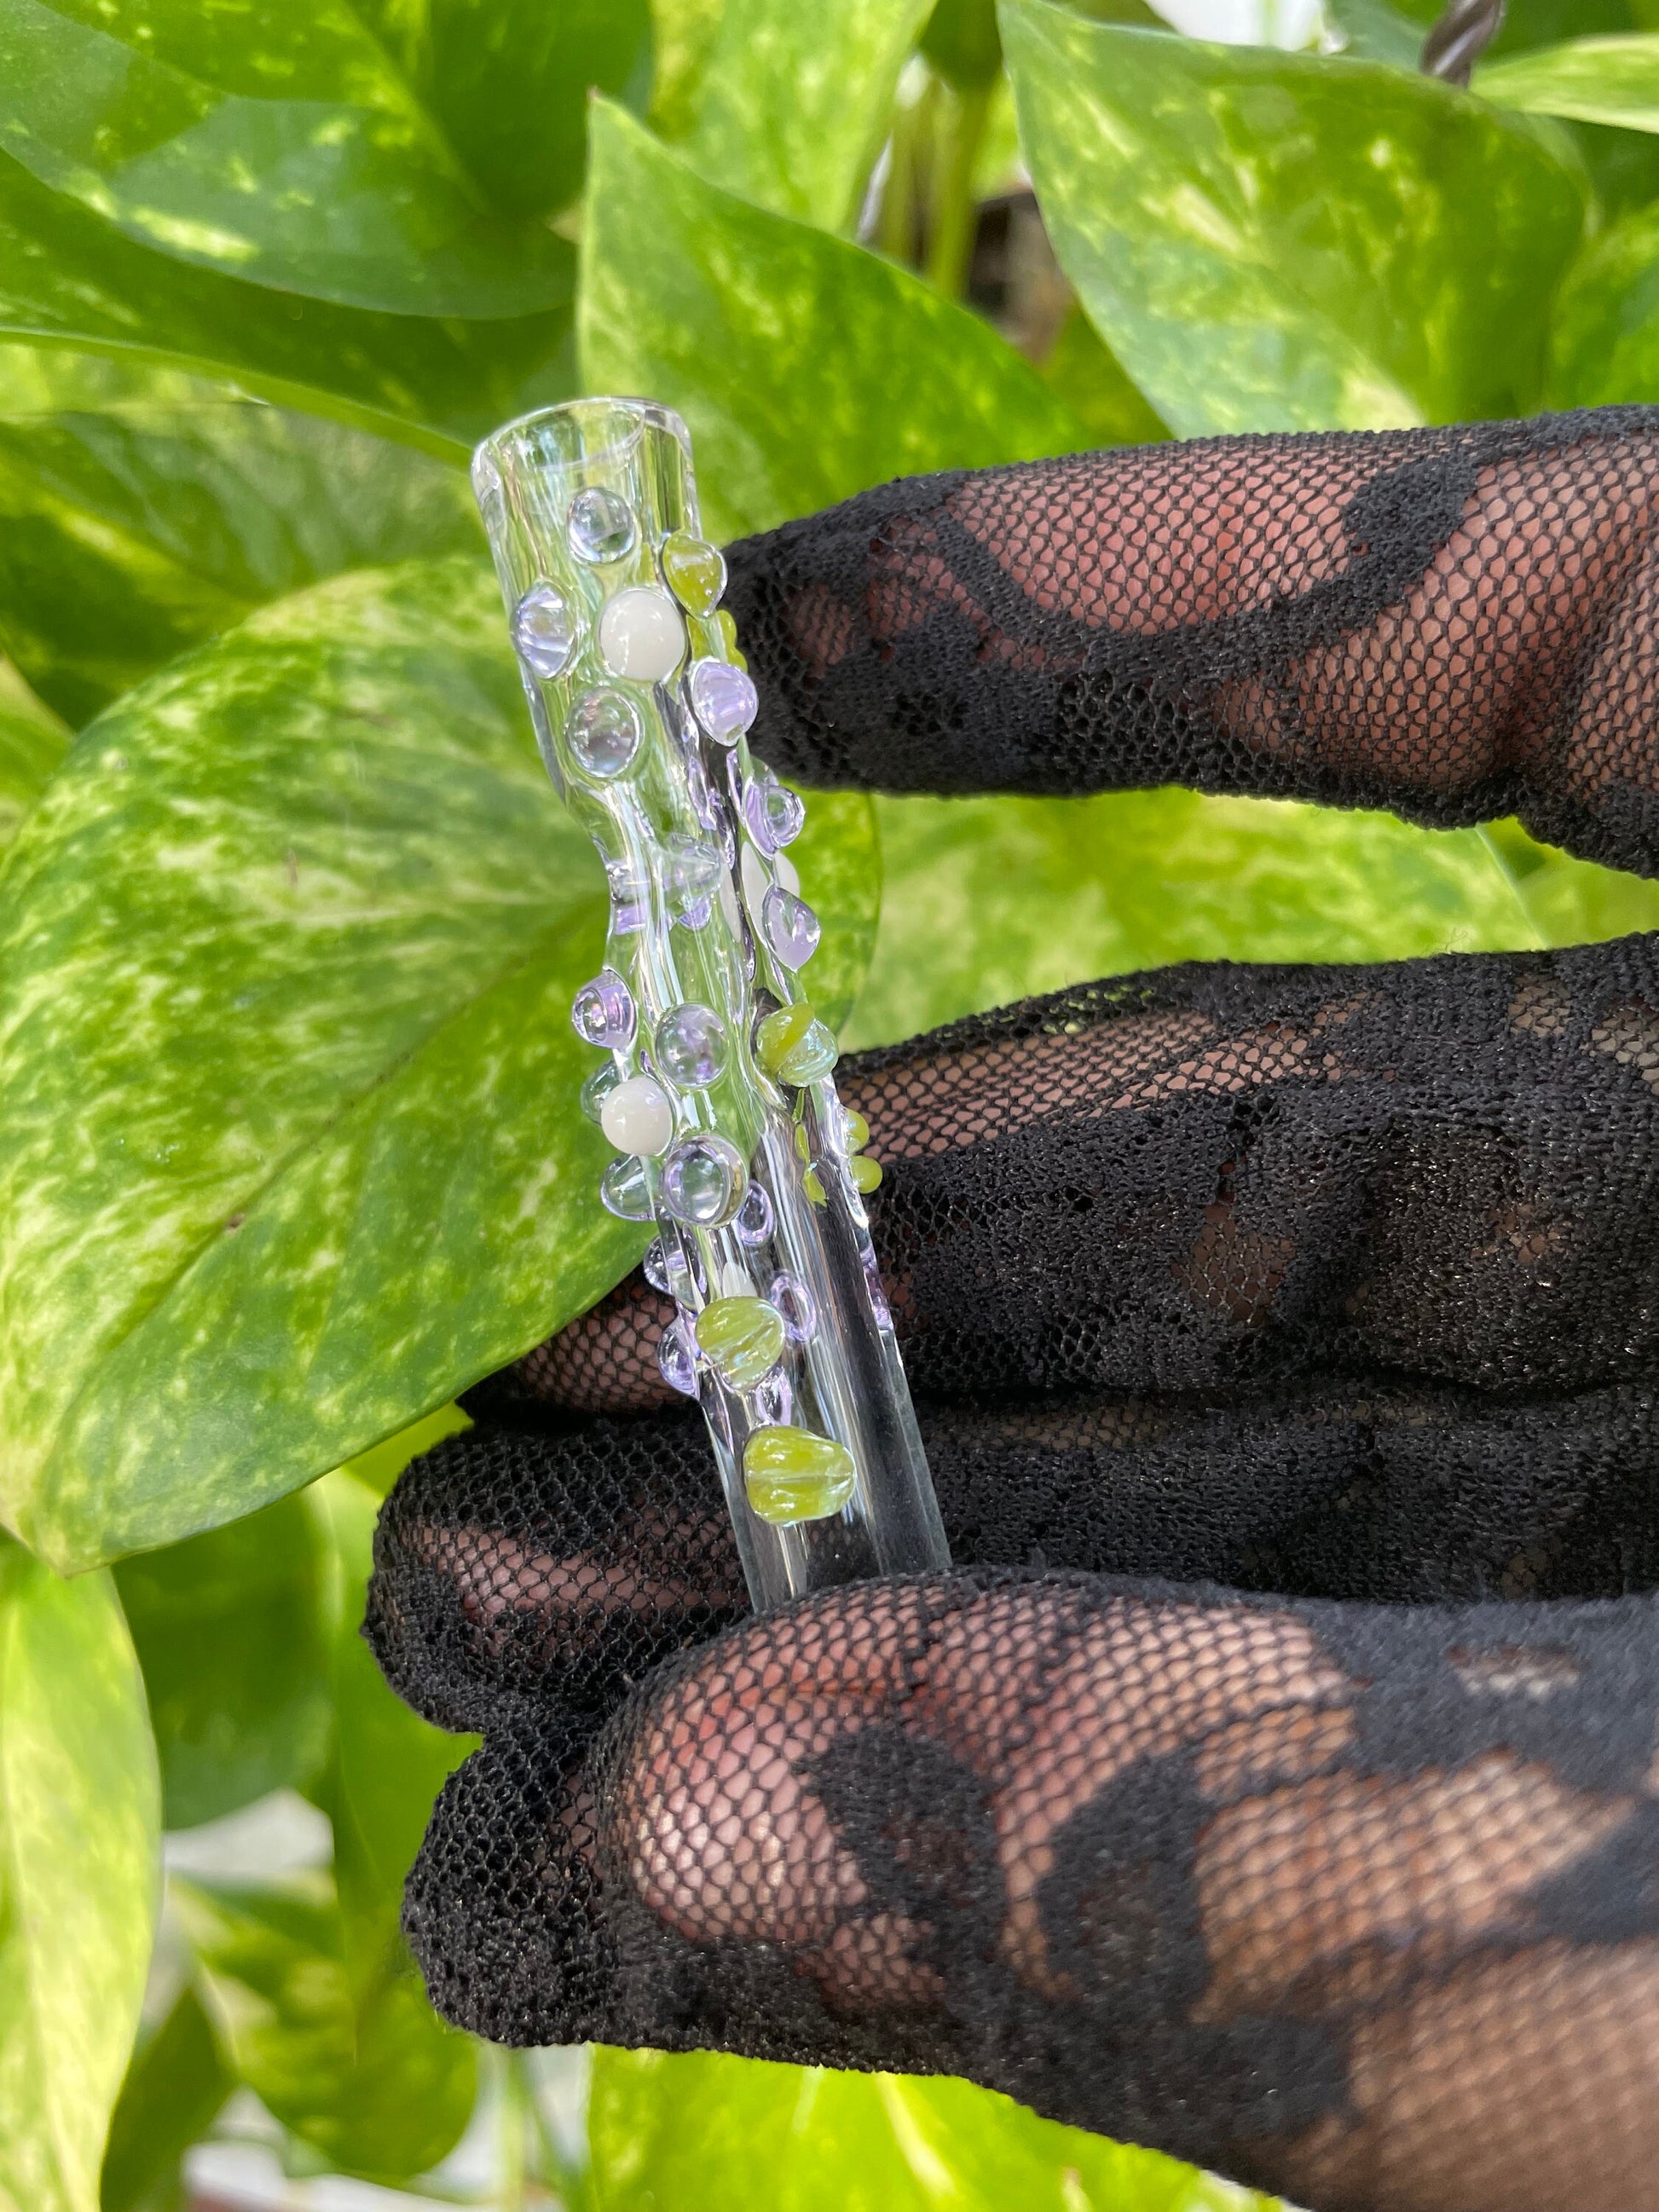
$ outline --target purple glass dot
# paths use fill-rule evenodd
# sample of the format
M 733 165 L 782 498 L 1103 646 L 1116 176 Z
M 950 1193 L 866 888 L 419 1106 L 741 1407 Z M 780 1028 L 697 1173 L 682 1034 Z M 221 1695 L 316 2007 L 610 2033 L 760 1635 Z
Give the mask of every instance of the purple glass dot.
M 774 1278 L 767 1295 L 769 1302 L 775 1306 L 782 1317 L 787 1333 L 793 1341 L 803 1344 L 811 1340 L 817 1328 L 817 1316 L 815 1301 L 806 1285 L 789 1272 L 781 1270 Z
M 540 580 L 522 596 L 514 610 L 509 629 L 521 660 L 540 678 L 556 678 L 569 663 L 576 646 L 578 620 L 564 596 L 552 584 Z
M 609 966 L 578 990 L 572 1006 L 572 1022 L 578 1036 L 588 1043 L 600 1048 L 615 1049 L 627 1046 L 635 1032 L 635 1002 L 624 980 Z
M 814 911 L 794 894 L 775 884 L 766 893 L 762 906 L 762 927 L 768 943 L 778 961 L 793 971 L 806 964 L 818 946 L 822 928 Z
M 694 1398 L 699 1394 L 696 1357 L 690 1334 L 683 1318 L 677 1317 L 665 1330 L 659 1344 L 658 1362 L 664 1380 L 676 1391 Z
M 763 1244 L 772 1235 L 775 1224 L 774 1211 L 769 1195 L 763 1188 L 757 1183 L 752 1186 L 733 1224 L 738 1238 L 746 1246 L 752 1248 Z
M 671 1284 L 666 1257 L 662 1239 L 659 1236 L 647 1247 L 642 1261 L 642 1268 L 647 1281 L 654 1288 L 664 1294 L 671 1294 Z
M 757 845 L 769 856 L 793 842 L 803 827 L 805 817 L 805 805 L 795 793 L 778 782 L 769 769 L 762 769 L 749 779 L 743 791 L 742 805 L 744 822 Z
M 600 1182 L 600 1198 L 606 1209 L 618 1218 L 631 1221 L 649 1220 L 654 1210 L 650 1177 L 644 1162 L 637 1157 L 627 1156 L 613 1161 L 605 1171 Z
M 693 663 L 688 681 L 691 702 L 703 727 L 717 742 L 731 745 L 751 726 L 758 709 L 755 686 L 746 673 L 726 662 L 704 658 Z

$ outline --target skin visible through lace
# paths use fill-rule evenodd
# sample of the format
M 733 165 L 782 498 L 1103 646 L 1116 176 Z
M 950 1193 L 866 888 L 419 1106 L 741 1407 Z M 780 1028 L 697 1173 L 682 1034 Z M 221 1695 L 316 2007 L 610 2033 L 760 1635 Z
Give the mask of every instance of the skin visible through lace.
M 387 1510 L 370 1628 L 393 1681 L 433 1717 L 487 1730 L 489 1755 L 447 1792 L 410 1890 L 410 1932 L 444 2009 L 507 2040 L 597 2037 L 968 2074 L 1072 2121 L 1176 2150 L 1316 2207 L 1445 2212 L 1639 2212 L 1659 2206 L 1659 1417 L 1649 1384 L 1659 1345 L 1659 950 L 1641 939 L 1610 947 L 1353 970 L 1185 969 L 1073 991 L 849 1063 L 843 1085 L 886 1169 L 876 1232 L 960 1574 L 848 1591 L 749 1624 L 697 1418 L 672 1416 L 654 1358 L 670 1305 L 636 1279 L 503 1378 L 485 1425 L 413 1468 Z M 895 487 L 732 552 L 734 605 L 766 705 L 761 749 L 800 776 L 919 788 L 1082 789 L 1159 781 L 1385 804 L 1442 823 L 1509 811 L 1595 858 L 1659 867 L 1659 751 L 1650 733 L 1659 416 L 1604 416 L 1383 438 L 1216 441 Z

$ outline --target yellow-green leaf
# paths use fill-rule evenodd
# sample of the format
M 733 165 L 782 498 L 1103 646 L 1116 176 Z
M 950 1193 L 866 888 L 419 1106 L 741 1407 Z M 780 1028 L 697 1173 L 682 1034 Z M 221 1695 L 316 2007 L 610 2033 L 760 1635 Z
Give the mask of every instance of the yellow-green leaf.
M 1539 397 L 1550 296 L 1584 228 L 1586 180 L 1531 125 L 1433 81 L 1376 64 L 1218 46 L 1097 22 L 1044 0 L 1004 0 L 1001 23 L 1026 157 L 1057 254 L 1101 334 L 1162 417 L 1178 433 L 1399 426 L 1524 412 Z
M 67 1583 L 0 1537 L 0 2207 L 6 2212 L 96 2212 L 105 2137 L 137 2026 L 149 1962 L 158 1879 L 159 1790 L 138 1666 L 107 1574 Z
M 855 246 L 754 207 L 710 185 L 620 110 L 599 103 L 594 112 L 580 314 L 582 370 L 588 389 L 647 392 L 678 409 L 693 433 L 705 524 L 720 538 L 770 526 L 896 475 L 948 466 L 971 466 L 1076 449 L 1087 435 L 1027 362 L 984 323 L 943 299 L 919 279 Z

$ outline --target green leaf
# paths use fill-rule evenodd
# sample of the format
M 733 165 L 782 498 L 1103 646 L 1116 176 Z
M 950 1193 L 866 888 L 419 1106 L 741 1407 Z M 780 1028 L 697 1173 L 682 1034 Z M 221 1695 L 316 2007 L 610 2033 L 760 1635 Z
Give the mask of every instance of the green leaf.
M 0 145 L 46 185 L 79 201 L 120 232 L 164 255 L 308 297 L 404 314 L 496 319 L 535 313 L 562 304 L 567 273 L 559 243 L 544 226 L 494 209 L 433 116 L 392 68 L 387 49 L 349 9 L 239 9 L 234 39 L 223 37 L 192 0 L 115 0 L 95 25 L 49 0 L 0 0 Z M 190 57 L 185 68 L 159 57 L 169 47 Z
M 1074 982 L 1186 959 L 1376 961 L 1447 951 L 1530 947 L 1546 941 L 1543 924 L 1482 831 L 1423 831 L 1388 815 L 1163 789 L 1064 801 L 1006 798 L 878 799 L 885 876 L 878 950 L 847 1040 L 851 1047 L 894 1041 L 960 1016 Z
M 360 1634 L 379 1499 L 375 1489 L 338 1470 L 295 1504 L 312 1515 L 330 1558 L 329 1665 L 335 1728 L 332 1757 L 314 1796 L 329 1814 L 334 1838 L 334 1875 L 261 1888 L 205 1890 L 175 1885 L 215 2017 L 238 2074 L 285 2124 L 336 2167 L 392 2182 L 427 2170 L 447 2154 L 465 2128 L 476 2095 L 476 2048 L 433 2014 L 398 1928 L 402 1891 L 439 1788 L 477 1740 L 447 1735 L 423 1721 L 392 1695 Z M 405 1458 L 426 1440 L 408 1433 L 399 1441 Z
M 1001 25 L 1027 157 L 1056 253 L 1094 323 L 1133 380 L 1177 434 L 1286 428 L 1387 427 L 1522 413 L 1538 400 L 1549 298 L 1583 230 L 1587 183 L 1525 118 L 1509 117 L 1442 84 L 1373 64 L 1208 45 L 1090 21 L 1043 0 L 1005 0 Z
M 102 2171 L 100 2212 L 172 2212 L 185 2203 L 180 2167 L 184 2153 L 206 2131 L 235 2085 L 219 2053 L 210 2025 L 194 1990 L 186 1986 L 159 2026 L 141 2042 L 129 2068 L 112 2120 Z
M 67 734 L 46 721 L 0 708 L 0 853 L 9 847 L 25 817 L 64 757 L 68 743 Z
M 1659 399 L 1659 204 L 1632 211 L 1613 222 L 1584 251 L 1562 289 L 1553 319 L 1548 400 L 1553 407 L 1575 407 Z
M 1604 941 L 1626 934 L 1659 930 L 1659 882 L 1578 860 L 1560 850 L 1535 842 L 1515 821 L 1494 823 L 1483 833 L 1497 859 L 1507 871 L 1544 944 L 1553 947 Z
M 380 1498 L 372 1488 L 344 1472 L 336 1472 L 307 1495 L 331 1550 L 335 1584 L 331 1668 L 337 1735 L 331 1771 L 317 1795 L 333 1826 L 335 1875 L 344 1917 L 345 1954 L 356 1985 L 373 1988 L 387 1972 L 401 1973 L 407 1964 L 398 1926 L 404 1881 L 413 1862 L 440 1788 L 475 1746 L 477 1739 L 447 1735 L 419 1717 L 392 1692 L 361 1634 Z
M 927 16 L 929 0 L 841 0 L 830 9 L 802 7 L 797 0 L 726 0 L 708 58 L 696 120 L 685 140 L 685 150 L 700 171 L 715 184 L 775 212 L 831 228 L 847 228 L 856 217 L 865 180 L 879 149 L 901 65 Z
M 106 2135 L 138 2021 L 149 1957 L 157 1880 L 158 1784 L 139 1671 L 110 1578 L 105 1574 L 65 1584 L 16 1547 L 0 1540 L 0 2205 L 8 2212 L 96 2212 Z
M 1083 426 L 1091 447 L 1154 442 L 1169 438 L 1170 431 L 1099 337 L 1078 303 L 1073 301 L 1041 368 L 1043 380 Z
M 658 2208 L 719 2204 L 724 2212 L 1276 2212 L 1273 2201 L 1219 2182 L 1170 2159 L 1041 2119 L 1009 2099 L 957 2080 L 834 2072 L 699 2053 L 682 2055 L 599 2049 L 595 2051 L 588 2121 L 593 2176 L 605 2212 L 658 2212 Z
M 430 2168 L 447 2154 L 467 2124 L 476 2095 L 476 2048 L 434 2014 L 411 1962 L 364 1990 L 349 1972 L 343 1919 L 328 1875 L 312 1872 L 264 1886 L 208 1886 L 174 1880 L 170 1891 L 195 1951 L 203 1998 L 231 2068 L 284 2125 L 316 2150 L 332 2169 L 394 2185 Z
M 592 1062 L 568 1025 L 570 996 L 601 961 L 605 906 L 598 859 L 553 797 L 532 744 L 493 579 L 482 562 L 462 559 L 345 577 L 280 602 L 140 688 L 86 731 L 15 842 L 0 890 L 0 1230 L 8 1252 L 0 1346 L 6 1515 L 53 1559 L 77 1565 L 172 1540 L 242 1515 L 403 1427 L 584 1310 L 636 1260 L 645 1233 L 600 1208 L 595 1186 L 609 1151 L 574 1103 Z M 868 942 L 877 880 L 867 805 L 813 811 L 859 854 L 818 889 L 812 846 L 801 865 L 826 923 L 825 974 L 850 998 L 862 958 L 833 945 L 837 930 Z
M 301 1787 L 315 1774 L 326 1752 L 331 1725 L 327 1656 L 322 1623 L 322 1564 L 311 1516 L 300 1499 L 286 1499 L 233 1524 L 120 1564 L 116 1580 L 142 1664 L 161 1766 L 165 1826 L 173 1830 L 214 1820 L 283 1786 Z
M 706 526 L 720 538 L 772 526 L 896 475 L 951 465 L 973 466 L 1078 448 L 1087 436 L 1020 355 L 977 319 L 946 301 L 919 279 L 853 245 L 752 207 L 708 184 L 625 114 L 599 102 L 594 112 L 580 318 L 583 377 L 589 390 L 647 391 L 679 410 L 694 434 Z
M 694 125 L 711 53 L 723 15 L 725 0 L 652 0 L 653 44 L 653 76 L 649 113 L 653 127 L 669 140 L 681 139 Z
M 1418 70 L 1426 26 L 1396 10 L 1384 0 L 1327 0 L 1327 10 L 1332 27 L 1342 42 L 1341 52 L 1347 58 L 1380 62 L 1408 72 Z
M 936 72 L 959 92 L 988 90 L 1002 71 L 1002 54 L 994 0 L 937 0 L 919 42 L 920 49 Z
M 651 8 L 643 0 L 358 0 L 356 10 L 397 58 L 423 109 L 434 118 L 459 160 L 495 206 L 527 216 L 563 209 L 577 197 L 585 167 L 587 99 L 593 88 L 635 103 L 645 89 L 651 70 Z M 189 0 L 175 0 L 180 21 L 192 39 L 202 11 Z M 240 44 L 240 27 L 234 15 L 227 21 L 228 38 Z M 270 0 L 281 17 L 285 0 Z
M 1507 0 L 1504 18 L 1487 52 L 1493 56 L 1504 55 L 1559 42 L 1571 36 L 1659 28 L 1659 14 L 1651 0 Z M 1418 25 L 1420 35 L 1443 12 L 1446 0 L 1396 0 L 1402 13 Z
M 14 345 L 0 347 L 0 643 L 45 699 L 77 726 L 165 661 L 239 621 L 255 606 L 323 577 L 359 568 L 477 546 L 479 532 L 465 477 L 434 459 L 356 429 L 242 398 L 217 384 L 94 356 Z
M 570 306 L 509 321 L 468 323 L 387 314 L 298 298 L 164 257 L 124 237 L 76 202 L 44 186 L 0 153 L 0 337 L 104 353 L 213 378 L 266 399 L 375 430 L 453 461 L 464 461 L 470 442 L 508 415 L 568 394 Z M 563 252 L 574 286 L 574 251 Z
M 1659 131 L 1659 34 L 1575 39 L 1554 46 L 1540 47 L 1478 70 L 1473 88 L 1492 104 L 1521 112 L 1555 116 L 1647 132 Z

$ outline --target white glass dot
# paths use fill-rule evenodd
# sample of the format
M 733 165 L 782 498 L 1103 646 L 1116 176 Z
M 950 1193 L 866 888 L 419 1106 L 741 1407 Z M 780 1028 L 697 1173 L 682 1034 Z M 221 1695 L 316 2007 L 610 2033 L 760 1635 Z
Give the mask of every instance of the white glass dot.
M 631 586 L 616 594 L 606 605 L 600 617 L 599 637 L 600 655 L 608 669 L 616 676 L 647 683 L 665 680 L 678 665 L 684 652 L 685 636 L 683 617 L 672 598 L 658 586 Z
M 561 674 L 573 656 L 577 634 L 577 619 L 563 595 L 552 585 L 542 580 L 531 587 L 516 604 L 510 626 L 514 643 L 521 659 L 538 676 L 550 679 Z
M 566 741 L 574 759 L 588 775 L 605 781 L 621 775 L 631 763 L 640 746 L 642 732 L 639 714 L 630 701 L 615 690 L 601 687 L 584 692 L 574 704 L 566 724 Z
M 772 875 L 757 851 L 750 845 L 745 844 L 741 854 L 739 870 L 744 901 L 751 916 L 758 922 L 763 902 L 773 880 Z
M 584 562 L 596 565 L 615 562 L 630 550 L 635 540 L 634 517 L 626 501 L 615 492 L 603 486 L 591 486 L 578 493 L 571 503 L 567 521 L 567 538 L 574 555 Z
M 664 1152 L 672 1138 L 675 1116 L 670 1099 L 661 1085 L 647 1076 L 638 1076 L 620 1081 L 603 1097 L 599 1123 L 607 1139 L 621 1152 L 647 1158 Z
M 686 1002 L 671 1010 L 659 1024 L 656 1040 L 657 1059 L 663 1073 L 683 1089 L 702 1089 L 717 1081 L 727 1065 L 729 1048 L 726 1026 L 713 1008 L 700 1003 Z

